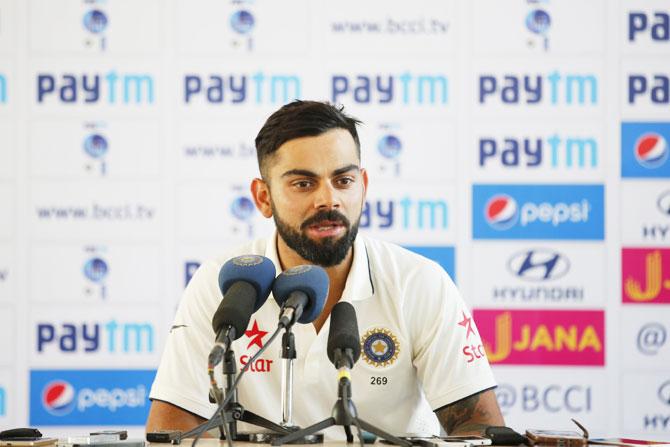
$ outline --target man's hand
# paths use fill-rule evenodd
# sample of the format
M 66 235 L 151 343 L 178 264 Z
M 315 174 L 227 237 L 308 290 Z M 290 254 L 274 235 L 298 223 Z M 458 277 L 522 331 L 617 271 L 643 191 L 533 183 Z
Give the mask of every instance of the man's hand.
M 441 424 L 446 431 L 448 435 L 483 435 L 485 430 L 489 426 L 504 426 L 504 420 L 500 411 L 495 394 L 491 389 L 476 394 L 456 402 L 435 412 Z

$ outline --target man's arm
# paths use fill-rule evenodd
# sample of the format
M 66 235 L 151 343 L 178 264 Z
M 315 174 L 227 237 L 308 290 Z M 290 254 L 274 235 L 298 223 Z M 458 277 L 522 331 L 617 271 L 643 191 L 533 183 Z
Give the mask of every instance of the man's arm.
M 189 412 L 170 403 L 158 400 L 153 400 L 151 406 L 148 418 L 146 424 L 146 432 L 153 432 L 163 430 L 178 430 L 184 432 L 189 431 L 207 420 L 193 413 Z
M 489 426 L 504 426 L 504 420 L 500 411 L 495 394 L 491 388 L 463 399 L 440 409 L 435 412 L 441 424 L 446 431 L 448 435 L 483 435 L 485 430 Z

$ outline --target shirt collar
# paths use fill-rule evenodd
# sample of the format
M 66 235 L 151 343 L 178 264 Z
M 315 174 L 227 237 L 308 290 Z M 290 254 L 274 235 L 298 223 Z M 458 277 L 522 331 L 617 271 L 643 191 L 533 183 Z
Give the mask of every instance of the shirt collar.
M 367 249 L 364 237 L 358 234 L 354 242 L 353 260 L 341 299 L 343 301 L 353 301 L 362 300 L 371 297 L 374 293 L 374 288 Z M 272 234 L 267 240 L 265 251 L 265 256 L 274 263 L 277 273 L 283 272 L 279 259 L 277 248 L 277 232 L 275 228 Z

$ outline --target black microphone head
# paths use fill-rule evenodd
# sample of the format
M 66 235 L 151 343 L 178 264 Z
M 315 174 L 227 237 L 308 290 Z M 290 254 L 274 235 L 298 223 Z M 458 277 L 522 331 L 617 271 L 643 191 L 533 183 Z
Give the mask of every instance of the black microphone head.
M 354 364 L 359 359 L 361 349 L 355 309 L 349 302 L 339 302 L 333 307 L 330 318 L 330 326 L 327 347 L 327 354 L 330 361 L 335 364 L 335 350 L 339 349 L 343 351 L 346 349 L 351 349 Z
M 235 329 L 235 333 L 232 339 L 236 339 L 242 336 L 248 326 L 251 316 L 254 312 L 254 304 L 256 300 L 256 291 L 252 285 L 244 281 L 240 281 L 233 284 L 229 287 L 225 296 L 221 302 L 212 319 L 212 327 L 217 334 L 227 326 L 233 326 Z
M 329 282 L 328 276 L 324 269 L 315 265 L 300 265 L 286 270 L 279 275 L 274 282 L 272 290 L 274 298 L 281 308 L 292 292 L 299 291 L 304 292 L 308 299 L 308 302 L 297 322 L 304 324 L 310 323 L 315 320 L 322 311 L 326 299 L 328 294 Z
M 241 255 L 233 258 L 227 261 L 222 267 L 220 271 L 218 280 L 221 291 L 224 297 L 231 285 L 239 281 L 244 281 L 250 283 L 256 291 L 256 297 L 253 311 L 256 311 L 264 304 L 268 297 L 276 274 L 276 270 L 272 261 L 265 257 L 258 255 Z

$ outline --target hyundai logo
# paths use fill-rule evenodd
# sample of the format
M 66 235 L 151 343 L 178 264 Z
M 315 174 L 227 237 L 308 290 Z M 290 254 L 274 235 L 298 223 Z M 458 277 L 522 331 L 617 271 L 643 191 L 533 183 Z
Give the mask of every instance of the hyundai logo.
M 658 395 L 660 400 L 665 404 L 669 406 L 670 406 L 670 380 L 668 380 L 661 385 L 658 391 Z
M 670 217 L 670 190 L 667 190 L 660 195 L 657 201 L 657 205 L 659 210 L 665 215 L 669 217 Z
M 554 280 L 563 277 L 568 273 L 570 266 L 568 259 L 563 255 L 557 252 L 546 249 L 533 249 L 526 251 L 517 253 L 511 257 L 507 264 L 508 270 L 516 276 L 524 280 L 531 281 L 537 281 Z

